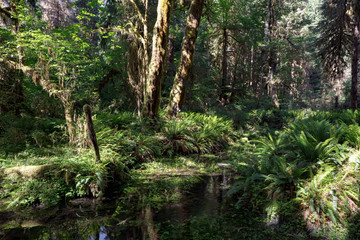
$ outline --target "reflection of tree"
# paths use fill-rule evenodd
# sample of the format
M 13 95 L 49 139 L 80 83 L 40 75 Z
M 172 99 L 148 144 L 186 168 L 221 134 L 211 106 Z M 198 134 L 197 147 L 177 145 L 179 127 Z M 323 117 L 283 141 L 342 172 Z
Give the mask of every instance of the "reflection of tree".
M 142 232 L 142 239 L 145 239 L 143 240 L 150 238 L 150 240 L 154 240 L 159 239 L 158 235 L 158 231 L 154 225 L 153 212 L 150 206 L 146 206 L 146 207 L 142 209 L 142 212 L 141 217 L 143 221 Z

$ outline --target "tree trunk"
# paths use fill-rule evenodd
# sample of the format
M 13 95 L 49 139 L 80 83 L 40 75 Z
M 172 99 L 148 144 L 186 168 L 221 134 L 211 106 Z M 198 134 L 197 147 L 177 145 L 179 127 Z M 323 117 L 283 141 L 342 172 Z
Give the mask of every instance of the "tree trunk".
M 358 2 L 357 0 L 354 0 L 353 4 L 354 4 L 354 19 L 353 40 L 353 44 L 352 63 L 351 74 L 352 78 L 351 83 L 351 108 L 354 112 L 357 108 L 357 95 L 358 89 L 357 91 L 358 79 L 358 58 L 359 38 L 359 19 L 358 14 L 360 13 L 359 9 Z
M 165 65 L 166 59 L 167 41 L 171 10 L 172 4 L 171 0 L 159 0 L 157 10 L 157 20 L 154 27 L 153 35 L 152 52 L 150 64 L 149 69 L 149 75 L 146 82 L 145 89 L 145 96 L 144 101 L 143 116 L 147 116 L 151 118 L 157 117 L 159 110 L 160 106 L 161 94 L 161 82 L 164 72 Z
M 253 88 L 253 91 L 255 95 L 256 93 L 257 84 L 254 78 L 254 71 L 253 73 L 254 69 L 254 46 L 251 46 L 250 59 L 250 69 L 249 76 L 250 82 L 249 86 Z
M 146 51 L 143 47 L 144 47 L 139 41 L 135 39 L 131 39 L 129 44 L 128 59 L 127 64 L 128 80 L 136 99 L 137 105 L 138 117 L 142 116 L 141 115 L 141 105 L 143 97 L 143 85 L 145 78 L 145 73 L 144 68 L 147 68 L 147 63 L 144 63 L 144 55 Z
M 335 91 L 334 106 L 335 109 L 339 109 L 339 101 L 341 90 L 341 86 L 344 81 L 343 78 L 344 78 L 344 74 L 341 72 L 340 74 L 339 72 L 335 80 L 334 87 Z
M 228 71 L 227 60 L 227 55 L 228 41 L 228 37 L 227 30 L 225 27 L 223 30 L 223 46 L 222 65 L 222 79 L 221 86 L 220 99 L 219 99 L 221 104 L 224 106 L 226 103 L 227 99 L 226 95 L 227 89 L 226 90 L 227 84 L 227 75 Z
M 167 54 L 167 61 L 166 66 L 167 64 L 167 70 L 166 75 L 168 78 L 169 79 L 173 79 L 176 73 L 175 72 L 175 66 L 174 61 L 175 57 L 174 52 L 175 45 L 174 43 L 174 39 L 170 39 L 169 37 L 168 41 Z
M 272 42 L 274 33 L 275 19 L 275 7 L 274 9 L 275 0 L 270 0 L 269 3 L 269 47 L 270 45 L 269 54 L 268 64 L 269 66 L 268 81 L 268 85 L 269 95 L 271 96 L 273 105 L 275 108 L 279 108 L 278 96 L 277 95 L 275 87 L 274 77 L 277 65 L 276 60 L 276 55 L 273 45 L 272 47 Z
M 18 69 L 12 69 L 11 74 L 13 76 L 3 76 L 11 81 L 9 81 L 11 87 L 12 102 L 11 100 L 12 106 L 6 106 L 15 111 L 15 115 L 20 115 L 20 109 L 22 108 L 22 104 L 24 100 L 24 93 L 23 89 L 22 76 Z M 0 7 L 0 13 L 4 14 L 10 21 L 11 29 L 11 33 L 15 35 L 18 40 L 20 27 L 19 19 L 17 16 L 17 9 L 15 3 L 11 2 L 10 1 L 9 8 L 4 8 Z M 23 62 L 23 57 L 22 48 L 20 45 L 17 47 L 18 59 L 18 63 L 20 66 Z
M 259 108 L 261 103 L 264 92 L 265 84 L 265 78 L 266 60 L 266 47 L 264 46 L 261 48 L 261 64 L 259 84 L 258 99 L 256 108 Z M 266 44 L 268 33 L 268 23 L 265 23 L 264 32 L 264 45 Z
M 154 223 L 154 219 L 153 212 L 150 206 L 147 206 L 142 209 L 142 215 L 143 219 L 142 219 L 144 224 L 142 228 L 143 229 L 142 234 L 142 239 L 144 240 L 146 239 L 155 240 L 159 239 L 158 229 L 156 227 Z
M 236 95 L 236 91 L 235 89 L 237 84 L 236 83 L 238 80 L 237 76 L 239 76 L 240 74 L 240 82 L 241 80 L 243 83 L 243 87 L 245 84 L 245 79 L 244 75 L 241 76 L 242 73 L 243 75 L 244 73 L 244 71 L 242 71 L 241 70 L 241 74 L 239 73 L 238 70 L 241 60 L 238 56 L 234 61 L 233 59 L 234 64 L 233 71 L 231 71 L 230 78 L 230 82 L 229 86 L 230 94 L 228 101 L 228 103 L 234 103 Z M 244 58 L 243 60 L 245 60 Z M 244 64 L 245 66 L 245 63 Z
M 189 12 L 189 15 L 187 19 L 187 23 L 184 38 L 183 37 L 182 52 L 180 62 L 176 73 L 173 86 L 170 95 L 170 101 L 168 105 L 166 110 L 169 117 L 175 117 L 179 111 L 182 104 L 185 98 L 185 84 L 189 77 L 192 64 L 192 59 L 195 49 L 195 45 L 198 33 L 202 12 L 204 5 L 204 0 L 192 0 Z
M 76 136 L 76 132 L 74 120 L 74 102 L 72 101 L 63 101 L 63 104 L 65 112 L 65 117 L 68 133 L 69 137 L 69 141 L 70 145 L 74 144 L 75 142 Z
M 186 95 L 185 100 L 186 106 L 190 109 L 192 109 L 191 106 L 193 94 L 194 83 L 196 82 L 196 75 L 194 73 L 195 69 L 193 64 L 190 69 L 190 74 L 188 83 L 186 87 Z
M 21 46 L 17 47 L 18 57 L 18 61 L 16 62 L 7 59 L 3 59 L 4 64 L 9 68 L 17 71 L 20 70 L 24 73 L 23 74 L 32 78 L 35 84 L 39 83 L 45 91 L 47 91 L 51 95 L 55 95 L 63 104 L 65 112 L 65 117 L 69 135 L 69 139 L 70 145 L 74 143 L 76 134 L 75 125 L 73 119 L 74 101 L 71 100 L 71 94 L 72 90 L 64 89 L 64 86 L 53 83 L 50 78 L 50 60 L 40 59 L 39 67 L 41 68 L 41 71 L 38 71 L 33 68 L 24 65 L 23 55 Z M 0 12 L 4 14 L 11 19 L 11 29 L 12 33 L 18 37 L 20 28 L 19 18 L 15 17 L 17 14 L 15 5 L 12 5 L 10 12 L 0 7 Z M 19 87 L 18 91 L 22 90 Z
M 93 123 L 91 113 L 91 109 L 89 105 L 85 105 L 84 107 L 84 111 L 86 119 L 87 128 L 88 134 L 94 150 L 95 156 L 95 163 L 101 162 L 100 161 L 100 154 L 96 136 L 96 134 Z

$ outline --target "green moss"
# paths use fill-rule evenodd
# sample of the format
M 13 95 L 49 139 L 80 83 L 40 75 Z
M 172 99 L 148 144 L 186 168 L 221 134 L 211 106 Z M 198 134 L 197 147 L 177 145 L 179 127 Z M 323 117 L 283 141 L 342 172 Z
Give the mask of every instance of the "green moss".
M 15 167 L 7 168 L 3 170 L 3 176 L 11 179 L 24 178 L 28 178 L 32 179 L 41 178 L 48 172 L 54 170 L 54 165 L 40 165 L 36 166 L 27 166 Z

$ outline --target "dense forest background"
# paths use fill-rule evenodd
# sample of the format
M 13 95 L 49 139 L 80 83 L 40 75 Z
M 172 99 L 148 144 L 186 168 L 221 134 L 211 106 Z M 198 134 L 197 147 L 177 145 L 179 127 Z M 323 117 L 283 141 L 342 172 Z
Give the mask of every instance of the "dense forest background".
M 103 199 L 115 197 L 116 209 L 107 220 L 110 226 L 117 216 L 115 226 L 140 219 L 142 239 L 207 239 L 209 232 L 214 239 L 234 238 L 241 239 L 358 239 L 360 199 L 360 113 L 358 109 L 358 89 L 360 4 L 358 0 L 156 0 L 0 0 L 0 221 L 0 233 L 0 239 L 11 233 L 15 209 L 51 207 L 83 197 Z M 231 184 L 218 199 L 226 199 L 218 217 L 189 218 L 178 226 L 155 224 L 156 212 L 170 202 L 180 202 L 203 175 L 215 186 L 214 174 L 224 179 L 217 192 L 223 191 L 226 170 L 233 174 Z M 109 227 L 108 231 L 117 240 L 122 234 Z M 69 239 L 75 239 L 71 232 L 64 231 Z M 109 226 L 102 222 L 96 228 L 101 229 Z M 37 232 L 39 239 L 47 239 L 42 235 Z M 83 238 L 90 239 L 85 232 Z
M 327 109 L 356 107 L 357 66 L 358 25 L 356 4 L 349 1 L 253 1 L 163 2 L 171 7 L 157 11 L 157 2 L 145 1 L 3 1 L 1 6 L 1 113 L 27 114 L 56 117 L 67 115 L 68 132 L 72 133 L 71 120 L 85 103 L 100 109 L 137 111 L 139 115 L 154 117 L 158 115 L 159 108 L 176 108 L 180 111 L 213 112 L 236 115 L 242 109 L 266 108 L 297 109 L 302 108 Z M 194 17 L 197 10 L 201 14 L 192 21 L 202 21 L 192 29 L 187 29 L 187 16 Z M 182 52 L 194 45 L 196 40 L 196 47 L 191 52 L 189 63 L 181 59 Z M 165 25 L 158 28 L 155 24 L 161 16 L 161 11 L 168 11 Z M 177 87 L 182 90 L 179 96 L 169 92 Z M 152 64 L 157 61 L 158 65 L 152 71 Z M 182 51 L 182 42 L 188 42 Z M 189 13 L 191 3 L 194 9 Z M 154 40 L 158 36 L 160 44 Z M 192 30 L 194 35 L 191 41 Z

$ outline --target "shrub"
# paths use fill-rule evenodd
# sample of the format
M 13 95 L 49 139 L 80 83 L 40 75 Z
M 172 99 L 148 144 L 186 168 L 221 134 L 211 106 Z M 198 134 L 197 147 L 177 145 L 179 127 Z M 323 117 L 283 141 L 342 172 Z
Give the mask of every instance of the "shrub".
M 338 170 L 332 166 L 328 165 L 323 165 L 316 175 L 311 178 L 312 179 L 301 186 L 300 185 L 297 194 L 297 199 L 302 203 L 304 215 L 304 219 L 309 223 L 307 224 L 317 227 L 330 222 L 336 225 L 340 223 L 346 226 L 346 219 L 358 211 L 359 193 L 359 179 L 356 180 L 353 169 L 345 167 Z
M 57 182 L 52 182 L 48 180 L 30 179 L 13 184 L 15 183 L 10 180 L 6 181 L 4 188 L 11 189 L 10 195 L 11 197 L 11 201 L 8 205 L 9 208 L 18 207 L 23 207 L 33 205 L 46 205 L 47 207 L 56 205 L 61 201 L 62 197 L 63 187 L 61 183 Z

